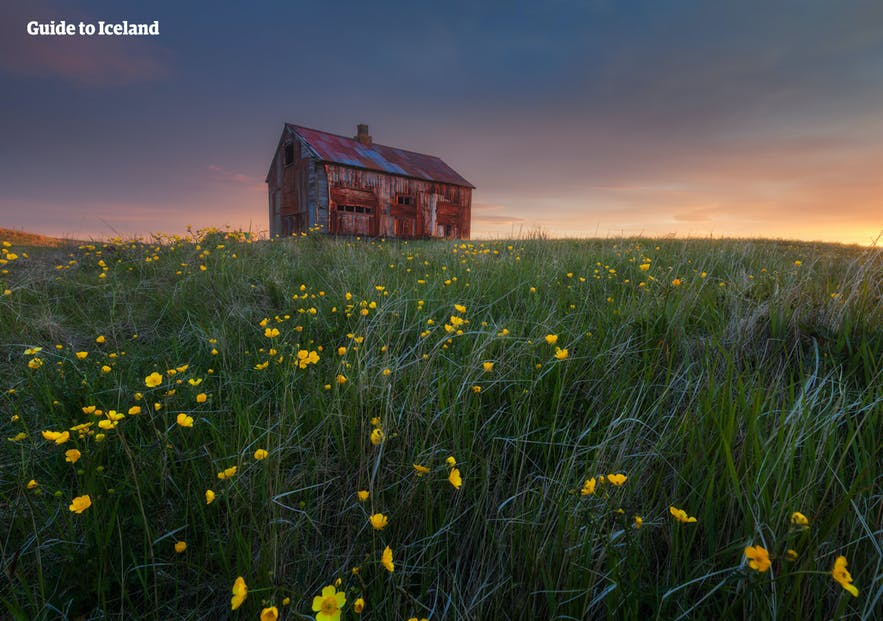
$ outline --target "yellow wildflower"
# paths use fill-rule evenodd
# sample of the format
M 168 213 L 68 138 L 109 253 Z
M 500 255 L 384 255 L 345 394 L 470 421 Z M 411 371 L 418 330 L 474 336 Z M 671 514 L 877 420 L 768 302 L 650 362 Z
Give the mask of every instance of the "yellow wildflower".
M 846 557 L 841 555 L 837 557 L 831 572 L 832 577 L 836 581 L 846 590 L 855 597 L 858 597 L 859 590 L 852 583 L 853 579 L 849 571 L 846 569 L 847 563 Z
M 239 576 L 234 582 L 232 589 L 233 595 L 231 599 L 231 610 L 235 610 L 239 608 L 246 598 L 247 596 L 248 589 L 243 577 Z
M 338 592 L 334 585 L 329 585 L 323 588 L 320 596 L 315 596 L 312 603 L 312 610 L 317 613 L 316 618 L 317 621 L 340 621 L 341 611 L 346 602 L 345 591 Z
M 36 357 L 31 359 L 28 363 L 28 367 L 35 370 L 40 368 L 44 365 L 42 359 Z
M 177 424 L 182 427 L 192 428 L 194 423 L 194 418 L 184 413 L 179 413 L 176 420 Z
M 205 492 L 205 501 L 206 505 L 210 505 L 215 499 L 216 495 L 214 491 L 208 488 Z
M 274 338 L 278 336 L 279 336 L 280 332 L 277 328 L 266 328 L 264 332 L 264 336 L 268 338 Z
M 462 484 L 462 480 L 460 472 L 458 468 L 453 468 L 450 473 L 448 479 L 451 485 L 455 487 L 456 489 L 460 489 Z
M 277 621 L 278 617 L 278 610 L 276 606 L 269 607 L 263 608 L 260 614 L 260 621 Z
M 676 278 L 671 281 L 672 286 L 677 287 L 681 285 L 682 283 L 682 281 L 678 278 Z
M 627 481 L 627 476 L 623 474 L 619 473 L 617 474 L 607 474 L 607 481 L 615 486 L 621 486 Z
M 376 513 L 369 516 L 369 521 L 372 527 L 376 530 L 383 530 L 387 526 L 388 522 L 388 517 L 381 513 Z
M 381 560 L 381 564 L 391 573 L 394 571 L 395 567 L 393 560 L 393 554 L 390 546 L 386 546 L 382 554 Z
M 564 348 L 560 348 L 556 347 L 555 356 L 556 359 L 561 360 L 567 359 L 569 355 L 568 349 Z
M 558 336 L 555 334 L 547 334 L 545 337 L 545 341 L 550 345 L 554 345 L 556 344 L 558 340 Z
M 744 556 L 749 559 L 749 567 L 761 573 L 762 573 L 768 570 L 771 564 L 770 558 L 767 550 L 759 545 L 756 546 L 749 546 L 744 549 Z
M 153 372 L 145 378 L 145 385 L 150 388 L 158 387 L 163 381 L 163 376 L 157 372 Z
M 348 380 L 345 375 L 339 374 L 336 377 L 336 382 L 341 385 L 347 382 Z
M 179 541 L 174 544 L 174 548 L 176 553 L 180 554 L 186 551 L 187 547 L 187 545 L 186 541 Z
M 92 502 L 90 497 L 88 494 L 73 498 L 72 502 L 69 506 L 69 510 L 74 513 L 80 514 L 91 506 Z
M 63 444 L 69 440 L 70 434 L 68 431 L 59 432 L 51 431 L 47 430 L 42 432 L 42 436 L 48 441 L 52 441 L 57 445 Z
M 370 494 L 368 490 L 361 490 L 357 491 L 357 497 L 360 502 L 364 502 L 368 500 Z
M 221 480 L 225 480 L 231 478 L 236 474 L 237 470 L 237 466 L 232 466 L 222 471 L 217 473 L 217 478 Z
M 81 455 L 80 451 L 76 449 L 70 449 L 65 452 L 65 461 L 71 463 L 76 463 L 76 461 L 80 459 Z
M 141 410 L 142 411 L 140 406 L 135 405 L 129 408 L 128 413 L 130 415 L 137 415 L 141 414 Z
M 456 466 L 457 462 L 454 456 L 450 456 L 446 458 L 446 462 L 449 467 L 452 467 Z
M 100 336 L 96 337 L 95 342 L 99 344 L 105 343 L 106 340 L 104 336 L 102 335 L 98 335 Z
M 39 485 L 37 481 L 34 479 L 30 479 L 26 485 L 26 488 L 29 490 L 35 489 Z
M 483 362 L 483 368 L 484 372 L 489 373 L 493 371 L 494 366 L 494 362 L 490 361 L 485 361 L 487 362 Z
M 791 524 L 802 527 L 808 527 L 809 523 L 808 518 L 803 514 L 799 512 L 792 512 L 790 519 Z
M 370 436 L 370 440 L 372 444 L 376 446 L 382 444 L 385 438 L 384 432 L 380 428 L 376 428 L 372 430 Z
M 673 506 L 670 506 L 670 513 L 674 518 L 680 522 L 685 523 L 693 523 L 697 521 L 695 517 L 687 515 L 686 511 L 677 508 Z
M 430 472 L 430 469 L 427 467 L 416 463 L 412 465 L 416 472 L 418 477 L 420 477 Z
M 454 304 L 454 309 L 459 313 L 464 313 L 467 311 L 467 307 L 463 305 L 458 304 Z
M 365 602 L 363 598 L 359 596 L 354 602 L 353 607 L 353 611 L 357 614 L 361 614 L 363 611 L 365 606 Z
M 88 351 L 80 351 L 75 354 L 77 359 L 82 360 L 88 357 L 89 353 Z
M 264 449 L 260 448 L 255 451 L 253 455 L 254 459 L 260 461 L 260 460 L 264 460 L 268 455 L 268 451 Z
M 636 530 L 641 528 L 643 524 L 643 520 L 641 516 L 637 515 L 634 516 L 634 522 Z
M 590 479 L 585 480 L 584 484 L 580 492 L 584 496 L 595 494 L 597 482 L 594 476 Z
M 200 393 L 198 394 L 197 394 L 195 399 L 197 403 L 202 403 L 206 402 L 207 398 L 207 397 L 206 393 Z

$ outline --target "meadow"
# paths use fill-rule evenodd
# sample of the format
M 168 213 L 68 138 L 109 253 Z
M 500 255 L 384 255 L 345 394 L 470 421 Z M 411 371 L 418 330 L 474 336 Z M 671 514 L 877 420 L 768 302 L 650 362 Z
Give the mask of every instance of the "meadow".
M 314 233 L 286 240 L 254 241 L 239 231 L 200 231 L 187 235 L 33 248 L 7 239 L 0 252 L 0 614 L 9 619 L 536 619 L 883 619 L 883 254 L 877 249 L 781 241 L 659 239 L 447 241 L 330 239 Z

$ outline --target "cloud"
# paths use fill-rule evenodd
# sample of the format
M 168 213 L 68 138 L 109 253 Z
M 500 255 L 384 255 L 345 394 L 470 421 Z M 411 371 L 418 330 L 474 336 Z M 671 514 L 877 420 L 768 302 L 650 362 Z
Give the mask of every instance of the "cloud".
M 251 191 L 267 193 L 267 185 L 262 179 L 249 175 L 228 170 L 216 165 L 211 165 L 206 168 L 211 173 L 211 179 L 215 182 L 246 188 Z
M 518 225 L 528 223 L 528 219 L 509 213 L 497 213 L 506 210 L 505 205 L 476 202 L 472 206 L 472 223 L 478 225 L 490 225 L 494 226 L 507 225 Z
M 97 23 L 95 17 L 70 9 L 58 9 L 44 3 L 35 2 L 10 6 L 0 25 L 0 71 L 18 75 L 38 77 L 55 77 L 90 86 L 123 85 L 155 79 L 167 75 L 171 54 L 150 37 L 46 36 L 30 36 L 26 29 L 29 21 L 47 23 L 52 20 L 77 24 L 78 22 Z

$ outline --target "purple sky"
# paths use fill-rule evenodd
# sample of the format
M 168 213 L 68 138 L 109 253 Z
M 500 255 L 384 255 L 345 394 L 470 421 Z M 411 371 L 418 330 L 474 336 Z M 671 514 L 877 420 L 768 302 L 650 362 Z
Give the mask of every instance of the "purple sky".
M 185 226 L 235 226 L 266 232 L 268 221 L 264 177 L 284 120 L 349 136 L 360 122 L 368 123 L 376 142 L 440 156 L 475 185 L 473 237 L 511 236 L 540 229 L 554 236 L 666 235 L 780 237 L 871 243 L 883 229 L 883 2 L 689 2 L 558 0 L 531 2 L 140 3 L 11 1 L 0 17 L 0 226 L 48 234 L 92 237 L 184 231 Z M 30 37 L 27 22 L 50 20 L 160 22 L 159 37 Z

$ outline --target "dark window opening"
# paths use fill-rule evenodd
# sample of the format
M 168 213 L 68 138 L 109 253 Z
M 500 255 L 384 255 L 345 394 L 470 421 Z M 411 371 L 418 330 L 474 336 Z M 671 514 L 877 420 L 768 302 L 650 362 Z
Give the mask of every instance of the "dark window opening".
M 338 211 L 344 211 L 353 213 L 366 214 L 374 214 L 374 208 L 372 207 L 362 206 L 344 205 L 340 205 L 337 207 Z
M 413 205 L 413 197 L 408 195 L 397 195 L 396 201 L 398 205 Z
M 286 143 L 284 147 L 284 164 L 287 166 L 293 164 L 294 158 L 294 147 L 293 143 Z

